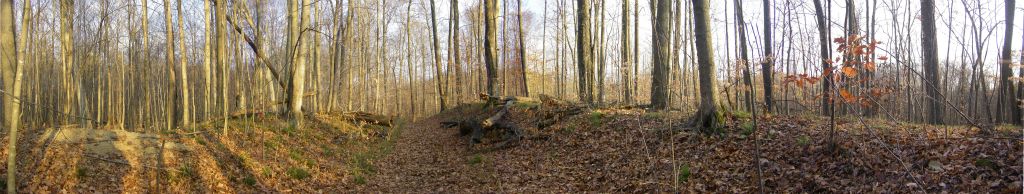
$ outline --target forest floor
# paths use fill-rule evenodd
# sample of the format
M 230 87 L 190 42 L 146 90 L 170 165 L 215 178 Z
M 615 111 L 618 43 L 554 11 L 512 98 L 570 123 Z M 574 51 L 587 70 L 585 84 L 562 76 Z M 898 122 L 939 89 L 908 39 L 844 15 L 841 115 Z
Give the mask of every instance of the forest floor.
M 496 110 L 480 108 L 481 104 L 466 104 L 434 116 L 407 123 L 399 121 L 392 127 L 362 124 L 345 119 L 336 114 L 315 115 L 307 119 L 303 128 L 293 129 L 275 116 L 257 114 L 230 120 L 227 135 L 222 135 L 221 122 L 204 123 L 182 132 L 124 131 L 108 128 L 84 129 L 71 126 L 62 129 L 26 130 L 19 144 L 19 190 L 37 193 L 137 193 L 159 191 L 178 193 L 551 193 L 578 192 L 649 193 L 675 192 L 694 193 L 750 193 L 758 191 L 760 179 L 766 192 L 795 193 L 841 192 L 846 193 L 929 192 L 1020 193 L 1022 182 L 1022 137 L 1020 127 L 1000 127 L 993 132 L 983 133 L 966 126 L 932 126 L 854 117 L 838 117 L 835 134 L 830 136 L 827 118 L 807 115 L 759 117 L 756 132 L 749 115 L 741 113 L 727 115 L 727 127 L 716 134 L 707 134 L 681 126 L 689 114 L 677 112 L 648 112 L 642 109 L 594 109 L 570 116 L 542 130 L 535 127 L 545 105 L 516 104 L 507 118 L 526 130 L 526 136 L 513 147 L 489 150 L 493 144 L 472 145 L 454 129 L 441 127 L 440 122 L 463 119 L 475 115 L 490 115 Z M 836 140 L 837 149 L 829 149 L 828 138 Z M 6 158 L 8 151 L 3 148 L 0 157 Z M 0 166 L 0 173 L 6 173 L 6 166 Z

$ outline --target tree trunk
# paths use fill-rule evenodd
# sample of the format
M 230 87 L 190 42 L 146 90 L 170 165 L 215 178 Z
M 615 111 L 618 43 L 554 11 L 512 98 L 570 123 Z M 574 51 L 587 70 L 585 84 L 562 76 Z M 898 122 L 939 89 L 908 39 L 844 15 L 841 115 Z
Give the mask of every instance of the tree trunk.
M 443 84 L 442 80 L 441 57 L 439 51 L 439 43 L 437 31 L 436 16 L 435 4 L 435 0 L 430 0 L 431 12 L 431 29 L 433 44 L 432 51 L 433 49 L 433 57 L 434 61 L 435 73 L 436 77 L 434 77 L 437 84 L 438 99 L 440 111 L 444 111 L 446 108 L 446 98 Z
M 24 3 L 24 7 L 20 45 L 15 45 L 15 29 L 13 8 L 14 4 L 13 0 L 2 0 L 0 3 L 0 48 L 5 48 L 0 50 L 0 69 L 3 75 L 3 89 L 10 91 L 10 95 L 3 95 L 4 121 L 4 126 L 8 128 L 8 137 L 7 149 L 8 151 L 6 189 L 8 193 L 16 193 L 17 185 L 16 179 L 17 163 L 17 149 L 19 121 L 21 117 L 20 112 L 21 99 L 15 99 L 21 95 L 21 77 L 24 66 L 25 45 L 27 40 L 27 34 L 28 18 L 31 12 L 30 7 L 31 3 L 27 0 Z
M 458 4 L 458 0 L 452 0 L 451 5 L 451 9 L 452 35 L 451 44 L 453 55 L 452 59 L 454 65 L 452 69 L 454 76 L 455 74 L 454 95 L 455 103 L 460 104 L 463 99 L 462 74 L 462 65 L 460 62 L 460 46 L 459 36 L 460 30 L 459 22 L 460 18 L 459 13 L 460 12 Z
M 519 47 L 518 52 L 519 50 L 521 77 L 523 96 L 530 96 L 527 81 L 527 72 L 526 55 L 524 41 L 524 35 L 522 21 L 522 0 L 517 0 L 517 16 Z
M 181 115 L 182 125 L 186 127 L 191 124 L 190 102 L 191 96 L 190 98 L 188 79 L 188 72 L 186 68 L 188 59 L 187 58 L 187 51 L 185 46 L 184 35 L 182 7 L 182 0 L 178 0 L 177 11 L 179 16 L 177 21 L 179 38 L 178 39 L 180 50 L 180 69 L 179 69 L 181 80 L 181 85 L 180 83 L 181 91 Z
M 743 15 L 742 2 L 739 0 L 734 0 L 736 11 L 736 23 L 738 39 L 740 50 L 739 54 L 741 58 L 737 66 L 743 68 L 742 73 L 744 87 L 741 89 L 737 89 L 737 91 L 742 91 L 744 96 L 743 100 L 746 101 L 745 108 L 749 111 L 754 111 L 754 99 L 751 93 L 753 91 L 745 91 L 748 88 L 752 88 L 752 78 L 750 70 L 751 69 L 749 61 L 748 44 L 745 21 Z M 736 93 L 738 97 L 740 92 Z
M 773 111 L 773 68 L 775 56 L 772 50 L 772 39 L 771 8 L 771 0 L 763 0 L 764 27 L 764 58 L 762 62 L 762 73 L 764 93 L 764 99 L 765 111 L 769 112 Z
M 594 102 L 593 95 L 594 86 L 592 82 L 594 78 L 593 74 L 594 64 L 593 50 L 591 42 L 590 0 L 578 0 L 577 3 L 578 10 L 576 11 L 577 17 L 577 49 L 578 85 L 579 87 L 578 92 L 580 101 L 591 106 Z
M 819 34 L 820 55 L 822 66 L 822 71 L 829 71 L 832 69 L 831 62 L 831 56 L 829 45 L 829 32 L 828 25 L 825 20 L 826 15 L 825 14 L 820 0 L 813 0 L 815 8 L 816 21 Z M 833 82 L 830 74 L 823 73 L 821 78 L 825 81 L 822 84 L 822 97 L 821 108 L 822 106 L 821 114 L 827 116 L 832 112 L 832 108 L 831 104 L 833 96 L 831 94 Z
M 622 79 L 621 81 L 623 89 L 623 98 L 622 100 L 624 104 L 629 105 L 633 104 L 633 99 L 630 82 L 631 81 L 630 68 L 631 61 L 632 59 L 630 53 L 630 22 L 629 23 L 630 17 L 629 0 L 623 0 L 622 7 L 622 17 L 621 54 L 622 54 L 620 70 L 622 75 Z
M 925 74 L 925 82 L 924 86 L 929 100 L 927 104 L 928 116 L 927 122 L 931 124 L 942 124 L 942 113 L 943 109 L 942 104 L 942 98 L 938 90 L 938 62 L 935 17 L 935 0 L 922 0 L 921 11 L 923 37 L 922 46 L 923 63 Z
M 290 0 L 291 12 L 292 13 L 288 15 L 292 18 L 292 22 L 300 21 L 300 23 L 292 26 L 290 37 L 296 41 L 288 47 L 295 50 L 292 56 L 292 76 L 289 88 L 289 110 L 291 117 L 290 121 L 293 128 L 298 129 L 302 127 L 303 116 L 302 107 L 305 82 L 305 69 L 307 46 L 302 40 L 302 36 L 304 29 L 309 25 L 309 8 L 310 0 L 302 0 L 301 5 L 298 0 Z
M 485 16 L 484 20 L 485 26 L 485 40 L 484 45 L 485 49 L 484 51 L 486 63 L 485 65 L 487 77 L 487 95 L 494 96 L 497 94 L 495 90 L 495 83 L 497 78 L 496 59 L 497 61 L 496 40 L 496 31 L 495 27 L 496 13 L 496 0 L 484 0 L 485 7 L 484 10 Z
M 212 61 L 211 54 L 212 54 L 211 47 L 211 43 L 212 39 L 210 37 L 212 26 L 211 19 L 210 4 L 209 6 L 210 1 L 204 1 L 204 40 L 203 67 L 202 67 L 204 82 L 203 105 L 203 109 L 202 118 L 205 119 L 209 118 L 211 114 L 209 110 L 210 104 L 212 102 L 211 95 L 212 90 L 211 90 L 213 83 L 212 84 L 211 65 Z
M 694 23 L 696 43 L 700 84 L 700 97 L 701 95 L 700 107 L 692 123 L 705 131 L 711 131 L 720 130 L 724 123 L 723 115 L 719 110 L 718 103 L 717 83 L 710 30 L 710 17 L 708 12 L 709 6 L 707 0 L 692 0 L 693 11 L 694 15 Z
M 216 19 L 216 42 L 217 50 L 216 57 L 221 74 L 221 83 L 222 81 L 221 92 L 222 114 L 223 118 L 222 133 L 227 134 L 227 120 L 229 115 L 228 108 L 228 100 L 227 79 L 228 75 L 227 48 L 227 33 L 228 29 L 227 22 L 227 15 L 226 2 L 220 1 L 215 3 Z
M 663 110 L 668 108 L 668 100 L 669 72 L 669 64 L 671 61 L 671 23 L 672 8 L 670 0 L 658 0 L 656 8 L 656 19 L 654 25 L 655 30 L 652 39 L 654 40 L 652 44 L 655 49 L 653 56 L 654 63 L 652 69 L 651 106 L 657 110 Z
M 997 122 L 1004 123 L 1012 122 L 1016 124 L 1017 112 L 1015 106 L 1015 88 L 1008 78 L 1012 75 L 1013 72 L 1009 65 L 1012 65 L 1011 50 L 1014 19 L 1015 0 L 1005 0 L 1005 29 L 1002 49 L 1000 53 L 999 70 L 999 89 L 997 104 L 997 112 L 996 116 Z

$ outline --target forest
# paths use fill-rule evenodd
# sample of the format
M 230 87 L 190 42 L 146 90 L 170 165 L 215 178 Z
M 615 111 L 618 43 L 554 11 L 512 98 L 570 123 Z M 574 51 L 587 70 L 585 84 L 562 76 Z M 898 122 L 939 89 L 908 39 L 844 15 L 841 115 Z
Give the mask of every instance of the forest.
M 1024 6 L 1010 0 L 337 0 L 0 0 L 0 96 L 3 109 L 0 155 L 6 158 L 0 183 L 6 193 L 1021 193 L 1024 186 L 1024 18 Z

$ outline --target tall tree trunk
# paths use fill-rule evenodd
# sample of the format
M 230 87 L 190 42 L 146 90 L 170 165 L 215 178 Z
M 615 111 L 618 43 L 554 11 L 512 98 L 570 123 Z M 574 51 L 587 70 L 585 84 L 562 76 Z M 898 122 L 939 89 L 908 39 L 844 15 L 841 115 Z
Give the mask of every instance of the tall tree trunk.
M 1005 123 L 1006 122 L 1011 122 L 1016 123 L 1017 119 L 1018 109 L 1014 107 L 1016 99 L 1014 98 L 1015 94 L 1015 88 L 1008 78 L 1012 75 L 1013 71 L 1010 67 L 1012 64 L 1011 52 L 1014 18 L 1015 0 L 1005 0 L 1005 23 L 1004 40 L 1001 52 L 1000 51 L 999 72 L 999 93 L 996 108 L 997 106 L 997 112 L 996 116 L 997 122 Z
M 764 58 L 761 64 L 763 82 L 765 111 L 769 112 L 773 111 L 773 87 L 772 89 L 773 81 L 773 68 L 775 56 L 772 50 L 772 40 L 771 7 L 771 0 L 763 0 L 764 27 Z
M 27 0 L 24 3 L 24 7 L 20 45 L 15 45 L 15 29 L 13 8 L 14 4 L 13 0 L 0 0 L 0 48 L 5 48 L 0 50 L 0 69 L 3 75 L 3 89 L 10 91 L 10 95 L 3 95 L 4 121 L 4 126 L 8 128 L 8 138 L 7 149 L 8 151 L 6 189 L 8 193 L 17 193 L 17 182 L 16 178 L 17 164 L 17 149 L 19 121 L 21 117 L 20 110 L 21 99 L 15 99 L 21 97 L 21 77 L 24 66 L 25 46 L 27 42 L 27 30 L 31 3 Z
M 302 127 L 303 116 L 302 107 L 305 83 L 305 69 L 307 46 L 302 40 L 302 35 L 309 24 L 309 9 L 310 0 L 302 0 L 301 5 L 298 0 L 292 0 L 290 6 L 292 5 L 290 17 L 294 18 L 292 22 L 299 21 L 300 23 L 292 26 L 291 35 L 295 41 L 293 45 L 289 45 L 289 48 L 294 49 L 294 55 L 292 55 L 292 76 L 289 88 L 289 110 L 291 117 L 290 121 L 293 128 L 298 129 Z
M 718 107 L 719 103 L 718 94 L 716 90 L 717 83 L 710 30 L 710 25 L 709 6 L 707 0 L 692 0 L 693 11 L 694 15 L 694 23 L 697 53 L 699 65 L 700 93 L 701 98 L 700 107 L 692 123 L 696 126 L 706 131 L 712 131 L 719 130 L 724 124 L 723 116 Z
M 72 95 L 76 92 L 75 86 L 77 85 L 73 80 L 71 71 L 74 64 L 73 52 L 74 48 L 73 42 L 74 16 L 74 12 L 73 7 L 74 1 L 70 0 L 59 0 L 59 4 L 61 44 L 62 49 L 61 53 L 62 61 L 62 65 L 63 81 L 65 89 L 65 95 L 63 111 L 64 115 L 71 115 L 71 109 L 73 101 Z M 84 124 L 84 122 L 80 122 L 79 124 Z M 69 117 L 65 117 L 66 119 L 70 119 Z
M 524 34 L 522 20 L 522 0 L 517 0 L 517 20 L 518 28 L 519 50 L 518 48 L 520 60 L 521 77 L 523 96 L 528 96 L 530 95 L 527 82 L 527 69 L 525 48 L 524 41 Z
M 486 63 L 485 67 L 487 76 L 487 94 L 491 96 L 496 96 L 495 83 L 497 78 L 496 59 L 497 61 L 496 40 L 496 26 L 495 22 L 496 18 L 496 0 L 484 0 L 485 7 L 484 10 L 485 16 L 484 20 L 485 26 L 485 38 L 484 45 L 485 49 L 484 52 Z
M 819 34 L 819 43 L 820 49 L 819 49 L 822 66 L 822 71 L 828 71 L 832 69 L 831 62 L 831 55 L 829 45 L 829 30 L 828 25 L 825 20 L 826 15 L 823 10 L 823 5 L 821 4 L 821 0 L 813 0 L 815 12 L 817 27 Z M 833 107 L 831 106 L 832 98 L 831 92 L 833 83 L 832 76 L 828 74 L 822 74 L 823 78 L 822 91 L 823 96 L 821 104 L 822 109 L 820 114 L 827 116 L 832 112 Z
M 742 2 L 739 0 L 734 0 L 735 8 L 737 33 L 741 60 L 739 61 L 737 66 L 743 68 L 742 72 L 743 82 L 744 84 L 743 89 L 739 89 L 736 91 L 742 91 L 748 88 L 752 88 L 752 78 L 750 70 L 750 63 L 749 59 L 747 34 L 745 22 L 743 15 Z M 753 91 L 742 92 L 744 96 L 743 100 L 746 101 L 745 108 L 749 111 L 754 111 L 754 99 L 751 93 Z M 739 92 L 737 94 L 738 97 Z
M 221 74 L 221 98 L 223 122 L 222 129 L 223 134 L 227 134 L 228 104 L 228 86 L 227 88 L 228 76 L 227 45 L 227 33 L 228 29 L 227 20 L 227 14 L 226 1 L 218 1 L 215 3 L 216 19 L 216 42 L 217 50 L 216 57 Z
M 187 51 L 185 46 L 184 35 L 182 7 L 182 0 L 178 0 L 177 11 L 179 16 L 177 21 L 179 38 L 178 39 L 179 46 L 180 48 L 179 52 L 181 57 L 179 70 L 181 79 L 181 85 L 180 83 L 181 91 L 181 115 L 182 125 L 187 127 L 191 122 L 190 103 L 191 99 L 188 87 L 189 87 L 188 80 L 188 72 L 186 68 L 188 59 L 187 58 Z
M 620 69 L 622 76 L 621 82 L 623 87 L 623 102 L 627 105 L 633 104 L 633 99 L 630 81 L 631 81 L 630 68 L 631 61 L 632 59 L 630 53 L 630 22 L 629 23 L 630 17 L 629 0 L 623 0 L 622 5 L 622 22 L 621 51 L 622 59 Z
M 576 12 L 577 16 L 576 24 L 577 22 L 577 48 L 578 86 L 579 86 L 578 91 L 580 101 L 592 106 L 594 101 L 593 96 L 593 91 L 594 87 L 593 82 L 594 56 L 591 40 L 591 31 L 590 0 L 577 0 L 577 6 L 578 8 Z
M 925 74 L 925 82 L 924 86 L 929 100 L 927 104 L 928 116 L 927 122 L 931 124 L 941 124 L 943 112 L 942 101 L 938 88 L 938 66 L 937 41 L 935 19 L 935 0 L 921 0 L 921 12 L 923 37 L 922 46 L 923 63 Z
M 434 77 L 437 83 L 438 100 L 439 104 L 440 111 L 446 110 L 446 104 L 445 106 L 446 98 L 444 88 L 442 80 L 441 58 L 439 51 L 439 43 L 437 31 L 436 16 L 435 4 L 435 0 L 430 0 L 431 12 L 431 31 L 433 39 L 433 48 L 432 46 L 435 72 L 436 77 Z
M 669 64 L 671 61 L 671 25 L 672 6 L 670 0 L 658 0 L 655 10 L 656 18 L 654 25 L 655 30 L 652 37 L 655 50 L 653 56 L 654 61 L 652 71 L 651 104 L 653 109 L 660 110 L 668 109 L 668 87 L 670 82 L 669 77 Z
M 208 119 L 211 115 L 209 110 L 210 104 L 213 99 L 211 99 L 212 93 L 211 89 L 213 84 L 212 82 L 211 67 L 212 60 L 211 41 L 213 41 L 210 37 L 213 27 L 211 20 L 212 14 L 210 10 L 210 1 L 204 1 L 204 8 L 203 12 L 204 18 L 204 40 L 203 67 L 202 67 L 204 82 L 203 105 L 203 119 Z
M 451 15 L 452 31 L 451 45 L 454 58 L 452 57 L 454 67 L 451 69 L 455 75 L 454 94 L 453 98 L 455 103 L 461 103 L 463 99 L 462 74 L 462 65 L 460 62 L 460 50 L 461 50 L 459 38 L 460 29 L 459 22 L 460 20 L 459 11 L 460 13 L 458 0 L 452 0 L 451 5 Z

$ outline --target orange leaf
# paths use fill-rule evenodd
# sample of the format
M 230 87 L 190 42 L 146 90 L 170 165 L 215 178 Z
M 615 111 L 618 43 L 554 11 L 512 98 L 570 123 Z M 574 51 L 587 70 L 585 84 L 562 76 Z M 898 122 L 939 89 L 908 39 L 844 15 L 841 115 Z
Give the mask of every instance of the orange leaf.
M 883 61 L 888 59 L 888 57 L 886 56 L 881 56 L 877 59 L 882 60 L 883 60 Z
M 847 66 L 842 68 L 843 73 L 848 77 L 856 77 L 858 73 L 856 69 L 855 69 L 851 67 Z
M 876 67 L 876 64 L 873 62 L 866 62 L 865 65 L 865 69 L 870 72 L 874 72 Z
M 850 92 L 845 89 L 840 89 L 840 95 L 845 101 L 850 102 L 854 101 L 855 99 L 855 98 Z
M 837 43 L 841 43 L 845 41 L 845 38 L 841 37 L 837 37 L 839 38 L 835 38 L 833 41 Z

